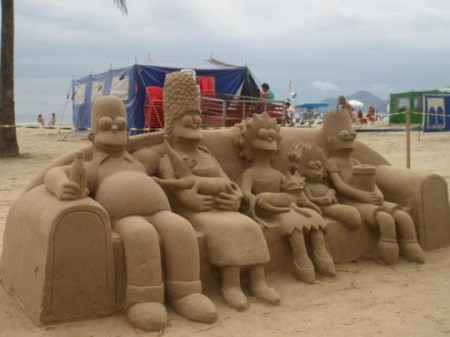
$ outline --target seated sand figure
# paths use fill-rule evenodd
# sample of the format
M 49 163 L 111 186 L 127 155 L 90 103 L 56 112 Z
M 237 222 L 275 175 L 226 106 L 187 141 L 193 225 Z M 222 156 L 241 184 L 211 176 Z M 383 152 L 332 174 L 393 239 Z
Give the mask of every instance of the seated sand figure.
M 268 248 L 260 227 L 251 219 L 237 212 L 241 203 L 242 194 L 238 186 L 230 181 L 221 168 L 218 162 L 199 143 L 203 136 L 200 127 L 201 122 L 200 107 L 195 82 L 192 77 L 185 73 L 175 72 L 166 76 L 164 88 L 165 130 L 170 146 L 167 146 L 168 152 L 161 160 L 159 170 L 160 177 L 167 180 L 165 184 L 163 179 L 161 183 L 167 185 L 175 179 L 187 180 L 186 184 L 174 184 L 170 191 L 172 204 L 175 211 L 190 221 L 194 228 L 204 235 L 209 263 L 220 270 L 222 285 L 222 295 L 228 305 L 240 311 L 248 309 L 248 301 L 241 288 L 240 281 L 240 272 L 243 267 L 248 267 L 250 292 L 257 298 L 272 304 L 278 304 L 280 300 L 279 294 L 266 284 L 264 266 L 269 260 Z M 188 166 L 180 170 L 183 159 Z M 191 173 L 183 174 L 187 170 L 191 170 Z
M 86 185 L 91 197 L 104 207 L 108 213 L 114 230 L 121 236 L 124 246 L 126 265 L 126 306 L 129 319 L 133 325 L 145 330 L 159 330 L 167 326 L 167 313 L 163 304 L 166 290 L 170 304 L 182 316 L 191 320 L 210 323 L 216 320 L 216 313 L 214 305 L 208 298 L 201 294 L 202 288 L 199 278 L 199 254 L 195 233 L 191 225 L 183 218 L 171 212 L 169 202 L 160 186 L 146 174 L 144 166 L 130 155 L 126 150 L 128 139 L 125 107 L 122 101 L 112 96 L 107 96 L 94 101 L 91 122 L 92 132 L 89 137 L 93 145 L 93 159 L 86 163 L 85 178 L 79 178 L 82 171 L 74 173 L 70 166 L 56 167 L 48 171 L 45 177 L 45 185 L 59 200 L 72 200 L 85 197 Z M 167 281 L 163 283 L 162 266 L 159 242 L 160 238 L 164 253 L 165 273 Z
M 397 261 L 399 253 L 409 260 L 421 263 L 425 262 L 424 254 L 418 242 L 413 220 L 409 214 L 403 210 L 400 205 L 385 201 L 382 193 L 375 183 L 375 166 L 361 165 L 359 161 L 352 157 L 352 153 L 355 147 L 356 132 L 352 127 L 349 119 L 345 117 L 346 112 L 342 110 L 328 112 L 324 117 L 323 134 L 328 145 L 330 156 L 326 165 L 329 177 L 338 194 L 338 201 L 357 208 L 363 220 L 371 226 L 379 230 L 380 235 L 376 259 L 390 265 Z M 397 237 L 397 232 L 399 237 L 399 243 Z
M 16 302 L 37 325 L 97 318 L 112 315 L 125 308 L 126 282 L 126 260 L 122 238 L 111 228 L 113 224 L 104 208 L 91 197 L 65 201 L 60 200 L 47 190 L 42 181 L 51 167 L 69 165 L 74 162 L 75 152 L 68 152 L 57 158 L 34 177 L 9 209 L 5 223 L 2 254 L 0 262 L 1 284 L 12 294 L 5 297 L 8 302 Z M 386 200 L 402 205 L 414 220 L 420 245 L 425 249 L 432 250 L 450 246 L 450 213 L 447 182 L 439 175 L 391 166 L 384 157 L 360 141 L 354 141 L 354 149 L 349 150 L 352 157 L 363 163 L 376 166 L 376 184 L 382 191 Z M 335 264 L 348 263 L 373 254 L 377 249 L 380 233 L 378 228 L 365 225 L 349 231 L 341 221 L 324 217 L 327 227 L 326 246 Z M 246 163 L 237 155 L 235 139 L 239 136 L 239 129 L 213 129 L 200 132 L 203 137 L 199 146 L 205 145 L 231 181 L 240 182 Z M 327 141 L 321 128 L 280 128 L 281 139 L 278 152 L 275 156 L 272 165 L 281 172 L 288 172 L 290 165 L 288 157 L 293 143 L 308 142 L 326 149 Z M 160 158 L 165 154 L 164 135 L 163 131 L 131 136 L 126 149 L 137 158 L 142 159 L 148 175 L 157 174 Z M 292 271 L 292 252 L 278 230 L 263 230 L 272 257 L 265 267 L 266 273 L 287 274 Z M 207 261 L 211 247 L 206 247 L 206 237 L 199 237 L 200 249 L 202 286 L 213 291 L 218 289 L 217 274 Z M 98 149 L 89 146 L 82 149 L 86 161 L 91 161 Z M 216 191 L 232 186 L 226 177 L 218 185 Z M 215 210 L 209 217 L 213 221 L 227 213 Z M 185 186 L 191 185 L 192 174 L 182 174 Z M 201 182 L 194 188 L 207 189 L 205 182 Z M 134 188 L 133 195 L 143 193 L 142 188 Z M 160 192 L 153 191 L 156 201 L 161 197 Z M 287 293 L 295 295 L 290 289 L 286 289 Z M 188 166 L 196 163 L 188 160 Z M 168 256 L 166 250 L 165 259 L 166 265 Z M 46 328 L 32 328 L 41 331 Z M 224 237 L 228 238 L 229 229 Z M 140 200 L 134 200 L 132 206 Z M 337 191 L 338 200 L 341 194 Z
M 243 121 L 239 126 L 240 134 L 238 143 L 240 156 L 251 162 L 251 167 L 244 171 L 242 177 L 241 188 L 243 192 L 244 199 L 249 206 L 249 214 L 264 227 L 278 227 L 284 236 L 288 237 L 292 250 L 294 275 L 299 279 L 308 283 L 314 282 L 315 278 L 314 264 L 317 272 L 329 276 L 335 276 L 335 269 L 333 261 L 326 248 L 324 238 L 325 224 L 320 214 L 320 209 L 306 197 L 303 191 L 304 187 L 304 180 L 297 172 L 293 175 L 289 174 L 286 178 L 282 173 L 271 166 L 271 161 L 277 152 L 280 138 L 280 128 L 274 118 L 270 118 L 268 114 L 266 112 Z M 308 256 L 305 240 L 307 233 L 310 237 L 313 264 Z
M 326 173 L 325 168 L 326 159 L 319 147 L 310 143 L 294 144 L 289 154 L 289 159 L 291 163 L 290 169 L 294 171 L 298 171 L 305 179 L 306 184 L 305 193 L 308 198 L 320 208 L 322 215 L 333 219 L 340 220 L 349 230 L 354 230 L 362 224 L 362 219 L 357 209 L 351 206 L 338 203 L 335 190 L 330 188 L 323 183 L 324 174 Z

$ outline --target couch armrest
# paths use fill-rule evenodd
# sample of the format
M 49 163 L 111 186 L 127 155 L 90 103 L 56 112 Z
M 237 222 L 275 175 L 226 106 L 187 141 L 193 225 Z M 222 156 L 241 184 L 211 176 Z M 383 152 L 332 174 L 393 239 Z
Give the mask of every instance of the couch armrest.
M 114 275 L 111 227 L 107 213 L 98 203 L 89 198 L 72 201 L 60 201 L 48 192 L 42 184 L 24 193 L 11 208 L 6 219 L 1 269 L 4 284 L 13 291 L 27 312 L 35 321 L 42 322 L 64 321 L 109 314 L 114 310 Z
M 377 167 L 376 180 L 377 184 L 384 194 L 385 200 L 397 203 L 405 207 L 407 211 L 411 214 L 415 223 L 419 241 L 422 247 L 428 250 L 445 246 L 450 244 L 450 212 L 448 194 L 448 187 L 446 181 L 439 175 L 382 165 Z

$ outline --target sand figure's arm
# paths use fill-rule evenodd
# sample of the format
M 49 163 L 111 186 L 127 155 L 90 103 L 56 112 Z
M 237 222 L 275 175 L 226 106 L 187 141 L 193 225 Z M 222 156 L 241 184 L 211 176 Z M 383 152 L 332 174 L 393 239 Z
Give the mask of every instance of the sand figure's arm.
M 255 199 L 256 199 L 256 195 L 254 195 L 252 191 L 253 189 L 253 176 L 251 170 L 248 169 L 243 173 L 240 187 L 243 195 L 243 200 L 250 204 L 254 203 Z
M 327 191 L 327 194 L 322 196 L 317 197 L 313 196 L 312 190 L 313 188 L 313 186 L 309 185 L 307 185 L 304 191 L 308 199 L 312 202 L 317 205 L 322 206 L 330 205 L 333 202 L 331 202 Z
M 219 176 L 224 179 L 228 180 L 231 183 L 228 185 L 226 185 L 226 192 L 220 192 L 218 197 L 214 199 L 219 209 L 226 211 L 238 211 L 242 200 L 243 194 L 240 188 L 236 183 L 232 182 L 222 169 L 216 159 L 210 155 L 208 155 L 211 160 L 214 161 L 217 166 L 219 172 Z
M 333 204 L 337 203 L 336 192 L 335 190 L 327 187 L 328 189 L 328 190 L 326 195 L 330 202 L 329 204 Z
M 353 200 L 358 201 L 364 203 L 373 203 L 373 197 L 371 193 L 363 191 L 364 190 L 357 189 L 344 182 L 340 176 L 338 172 L 330 172 L 329 177 L 334 186 L 336 190 L 344 196 Z
M 205 195 L 199 194 L 199 184 L 194 183 L 191 188 L 181 189 L 174 189 L 173 194 L 183 206 L 193 211 L 202 212 L 211 210 L 214 202 L 213 197 L 209 195 Z M 169 158 L 165 157 L 160 160 L 159 166 L 159 172 L 160 180 L 178 180 L 172 168 L 170 163 Z
M 60 167 L 55 167 L 51 169 L 45 174 L 44 183 L 48 191 L 55 195 L 58 199 L 63 200 L 73 200 L 80 199 L 80 185 L 75 182 L 69 180 L 69 174 L 71 166 L 64 166 Z
M 308 198 L 304 191 L 302 192 L 301 193 L 301 197 L 299 198 L 297 198 L 296 206 L 302 207 L 306 207 L 312 209 L 320 214 L 322 214 L 322 212 L 320 208 Z

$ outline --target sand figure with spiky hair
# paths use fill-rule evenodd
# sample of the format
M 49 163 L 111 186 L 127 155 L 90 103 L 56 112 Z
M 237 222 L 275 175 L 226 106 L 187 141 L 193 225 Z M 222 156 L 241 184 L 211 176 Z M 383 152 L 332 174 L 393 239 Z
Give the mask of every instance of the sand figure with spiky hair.
M 271 166 L 271 161 L 277 152 L 280 139 L 280 128 L 274 119 L 265 112 L 260 115 L 256 115 L 243 121 L 239 126 L 239 136 L 236 141 L 240 156 L 251 162 L 251 166 L 243 173 L 241 187 L 244 199 L 249 207 L 249 213 L 261 226 L 270 227 L 277 227 L 283 235 L 288 237 L 292 250 L 294 275 L 300 280 L 308 283 L 315 282 L 315 272 L 329 276 L 335 276 L 334 263 L 326 248 L 324 238 L 325 224 L 320 214 L 320 209 L 308 199 L 304 193 L 304 178 L 300 177 L 298 173 L 286 176 Z M 308 254 L 305 242 L 305 235 L 310 235 L 312 262 Z
M 306 184 L 305 189 L 306 196 L 321 209 L 322 215 L 334 219 L 341 221 L 349 230 L 354 230 L 362 224 L 362 220 L 357 209 L 351 206 L 337 203 L 336 191 L 323 183 L 323 179 L 326 172 L 325 167 L 326 159 L 321 148 L 315 144 L 309 143 L 301 143 L 299 144 L 294 144 L 291 149 L 288 156 L 290 163 L 290 168 L 291 172 L 299 172 L 305 179 Z
M 339 202 L 355 207 L 359 212 L 363 221 L 373 228 L 378 230 L 380 235 L 376 255 L 377 260 L 387 264 L 393 264 L 397 262 L 399 253 L 409 260 L 421 263 L 425 262 L 424 254 L 418 242 L 415 228 L 412 218 L 400 205 L 385 201 L 383 194 L 375 182 L 375 166 L 363 165 L 352 156 L 355 146 L 356 131 L 352 127 L 346 111 L 341 110 L 326 112 L 323 124 L 323 137 L 328 146 L 329 156 L 326 166 L 331 183 L 336 190 Z

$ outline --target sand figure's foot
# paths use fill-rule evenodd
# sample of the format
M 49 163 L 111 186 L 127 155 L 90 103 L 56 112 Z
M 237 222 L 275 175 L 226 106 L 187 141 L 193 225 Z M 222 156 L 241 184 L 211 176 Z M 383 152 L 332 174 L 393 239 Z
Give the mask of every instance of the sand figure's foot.
M 422 249 L 418 243 L 417 240 L 408 240 L 402 239 L 400 242 L 400 252 L 402 256 L 411 261 L 421 263 L 425 263 L 425 255 Z
M 394 239 L 380 238 L 378 245 L 376 260 L 378 261 L 380 260 L 386 264 L 391 265 L 391 264 L 395 264 L 398 260 L 399 254 L 399 247 L 397 241 Z
M 263 282 L 259 281 L 261 282 L 252 282 L 250 285 L 250 291 L 252 295 L 259 299 L 264 301 L 272 305 L 279 305 L 281 300 L 279 293 L 276 290 L 269 286 L 267 284 L 264 280 Z
M 247 310 L 249 306 L 248 301 L 245 295 L 239 287 L 222 287 L 222 295 L 226 303 L 231 307 L 235 309 L 240 312 Z
M 171 299 L 170 302 L 175 311 L 181 316 L 189 320 L 205 323 L 214 323 L 217 319 L 217 315 L 216 308 L 212 301 L 207 297 L 200 293 L 193 293 L 183 297 L 175 299 Z
M 313 283 L 315 280 L 315 272 L 313 263 L 311 261 L 308 256 L 302 256 L 304 257 L 299 257 L 293 260 L 293 272 L 295 277 L 299 280 L 306 283 Z
M 127 314 L 129 319 L 133 326 L 146 331 L 158 331 L 165 328 L 167 325 L 168 318 L 166 309 L 165 309 L 164 305 L 158 302 L 147 302 L 143 303 L 136 303 L 132 305 L 128 308 Z
M 326 247 L 322 247 L 314 249 L 313 248 L 312 256 L 313 254 L 313 259 L 316 271 L 321 274 L 327 276 L 334 276 L 336 275 L 336 271 L 335 267 L 334 262 L 331 256 L 325 248 Z

